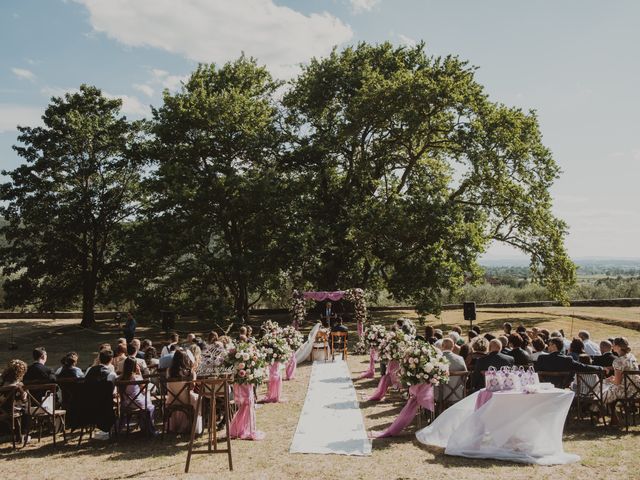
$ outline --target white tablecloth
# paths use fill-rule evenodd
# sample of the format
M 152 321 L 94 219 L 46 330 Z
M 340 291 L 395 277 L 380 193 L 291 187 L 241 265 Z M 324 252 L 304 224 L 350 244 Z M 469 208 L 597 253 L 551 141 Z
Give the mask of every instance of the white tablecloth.
M 553 389 L 530 394 L 515 392 L 498 392 L 484 405 L 476 411 L 475 406 L 478 392 L 462 400 L 443 412 L 432 424 L 416 433 L 416 437 L 421 443 L 445 448 L 445 454 L 475 458 L 492 458 L 517 462 L 547 465 L 572 463 L 580 460 L 579 456 L 563 452 L 562 437 L 565 420 L 575 393 L 567 390 Z

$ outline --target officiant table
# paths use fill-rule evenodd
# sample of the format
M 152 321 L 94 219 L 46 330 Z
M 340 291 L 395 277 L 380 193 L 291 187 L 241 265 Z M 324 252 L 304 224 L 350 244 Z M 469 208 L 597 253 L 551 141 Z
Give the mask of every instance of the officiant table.
M 563 452 L 562 435 L 565 421 L 574 396 L 573 391 L 550 388 L 531 393 L 516 391 L 487 392 L 483 389 L 465 398 L 446 410 L 430 425 L 416 433 L 416 437 L 421 443 L 445 448 L 445 454 L 474 458 L 490 458 L 525 463 L 548 465 L 572 463 L 580 460 L 579 456 Z

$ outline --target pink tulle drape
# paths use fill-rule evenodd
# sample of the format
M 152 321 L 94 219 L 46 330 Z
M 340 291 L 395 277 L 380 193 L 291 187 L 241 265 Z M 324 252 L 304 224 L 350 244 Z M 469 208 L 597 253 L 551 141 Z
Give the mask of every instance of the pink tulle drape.
M 275 362 L 270 366 L 269 371 L 269 379 L 267 393 L 266 397 L 262 401 L 265 403 L 275 403 L 280 402 L 282 390 L 282 377 L 280 373 L 280 362 Z
M 398 387 L 400 387 L 400 383 L 397 377 L 397 375 L 399 368 L 399 362 L 395 360 L 390 361 L 385 374 L 381 378 L 379 382 L 378 386 L 376 390 L 368 399 L 368 401 L 378 401 L 384 399 L 385 396 L 388 389 L 391 385 Z
M 292 380 L 295 378 L 295 374 L 297 367 L 297 363 L 296 354 L 294 353 L 289 361 L 286 366 L 286 380 Z
M 475 410 L 479 409 L 492 398 L 493 394 L 493 392 L 485 389 L 481 389 L 476 398 Z
M 314 292 L 308 291 L 310 292 L 303 292 L 304 299 L 311 299 L 315 301 L 325 301 L 323 300 L 337 301 L 343 298 L 346 292 L 344 291 L 338 291 L 330 292 L 322 291 Z
M 383 432 L 371 434 L 375 438 L 380 438 L 398 435 L 404 429 L 411 424 L 417 412 L 418 406 L 433 411 L 434 409 L 434 393 L 432 384 L 420 384 L 409 387 L 409 398 L 396 420 L 386 429 Z
M 249 384 L 234 384 L 234 401 L 239 408 L 230 423 L 230 434 L 231 438 L 235 438 L 247 440 L 261 440 L 265 438 L 265 434 L 256 428 L 255 399 L 254 394 L 253 385 Z
M 375 374 L 375 363 L 377 356 L 377 352 L 375 348 L 371 348 L 370 351 L 370 360 L 369 364 L 368 369 L 364 372 L 358 377 L 359 379 L 368 378 L 374 378 Z

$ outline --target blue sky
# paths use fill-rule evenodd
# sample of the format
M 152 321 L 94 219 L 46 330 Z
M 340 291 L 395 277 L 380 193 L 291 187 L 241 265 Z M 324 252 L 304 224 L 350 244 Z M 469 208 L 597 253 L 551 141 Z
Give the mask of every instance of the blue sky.
M 149 105 L 159 105 L 162 88 L 175 89 L 199 61 L 222 62 L 236 57 L 243 51 L 268 65 L 275 74 L 284 78 L 294 76 L 299 62 L 328 53 L 333 45 L 347 45 L 361 41 L 409 44 L 424 39 L 431 54 L 456 54 L 479 67 L 477 78 L 495 101 L 537 110 L 546 143 L 565 172 L 553 188 L 554 211 L 571 225 L 567 246 L 573 257 L 594 256 L 638 257 L 640 186 L 640 94 L 640 64 L 637 59 L 640 42 L 640 1 L 540 0 L 533 2 L 513 0 L 462 1 L 398 0 L 312 0 L 306 1 L 228 0 L 5 0 L 0 5 L 0 168 L 12 169 L 20 162 L 10 147 L 16 142 L 15 124 L 36 125 L 51 95 L 59 95 L 84 83 L 94 84 L 110 95 L 123 98 L 125 114 L 134 119 L 148 114 Z M 515 255 L 515 251 L 496 245 L 486 254 L 491 258 Z

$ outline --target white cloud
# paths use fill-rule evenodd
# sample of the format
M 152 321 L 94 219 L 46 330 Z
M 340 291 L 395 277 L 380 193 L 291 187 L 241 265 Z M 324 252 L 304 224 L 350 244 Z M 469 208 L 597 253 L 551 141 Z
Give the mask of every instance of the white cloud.
M 154 94 L 154 89 L 150 86 L 146 84 L 133 84 L 133 88 L 141 92 L 151 98 Z
M 353 13 L 361 13 L 370 11 L 378 4 L 380 0 L 348 0 L 350 1 Z
M 15 131 L 17 130 L 17 125 L 24 126 L 36 126 L 42 124 L 43 109 L 33 107 L 11 104 L 0 104 L 0 133 Z
M 402 34 L 398 34 L 398 38 L 401 44 L 405 45 L 409 47 L 413 47 L 418 44 L 416 40 L 412 38 Z
M 325 12 L 305 15 L 288 7 L 276 5 L 272 0 L 183 0 L 179 2 L 171 0 L 74 0 L 86 6 L 93 29 L 130 46 L 149 46 L 182 55 L 194 61 L 222 63 L 236 58 L 243 52 L 268 66 L 275 76 L 287 77 L 296 73 L 298 64 L 308 61 L 310 57 L 326 55 L 333 46 L 349 41 L 353 35 L 351 28 L 339 19 Z M 370 5 L 372 0 L 358 0 L 357 4 Z
M 151 69 L 152 78 L 152 82 L 159 84 L 164 88 L 174 91 L 178 89 L 181 85 L 183 81 L 184 82 L 188 79 L 188 75 L 170 75 L 167 71 L 160 69 Z
M 137 97 L 121 94 L 111 94 L 107 92 L 103 92 L 106 97 L 115 98 L 122 100 L 122 112 L 129 115 L 142 116 L 146 115 L 150 113 L 150 107 L 142 103 Z
M 36 77 L 34 73 L 31 71 L 27 69 L 25 69 L 13 67 L 11 70 L 15 76 L 19 78 L 28 80 L 32 82 L 35 81 Z

